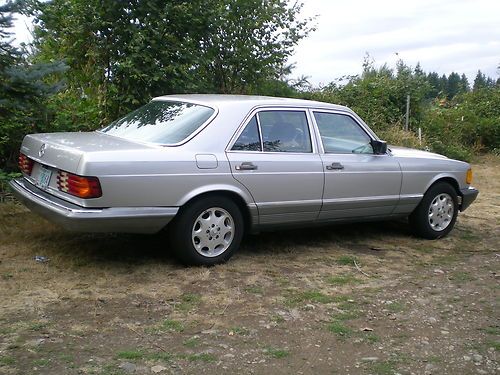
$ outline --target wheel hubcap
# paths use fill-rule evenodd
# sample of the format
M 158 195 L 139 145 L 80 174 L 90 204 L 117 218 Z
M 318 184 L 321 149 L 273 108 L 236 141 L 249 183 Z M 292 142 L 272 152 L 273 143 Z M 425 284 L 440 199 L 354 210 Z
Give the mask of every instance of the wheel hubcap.
M 231 215 L 225 210 L 218 207 L 210 208 L 202 212 L 195 221 L 192 230 L 192 242 L 197 252 L 203 256 L 208 257 L 215 257 L 220 255 L 228 249 L 232 242 L 234 237 L 234 221 Z
M 447 228 L 450 224 L 453 218 L 454 214 L 454 202 L 452 198 L 448 193 L 442 193 L 437 196 L 434 199 L 431 203 L 429 208 L 428 217 L 429 223 L 432 229 L 436 231 L 442 231 Z

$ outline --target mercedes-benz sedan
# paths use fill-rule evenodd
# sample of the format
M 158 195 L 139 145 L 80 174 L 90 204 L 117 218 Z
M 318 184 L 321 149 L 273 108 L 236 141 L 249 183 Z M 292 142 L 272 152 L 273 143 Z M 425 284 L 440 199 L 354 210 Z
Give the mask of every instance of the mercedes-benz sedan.
M 211 265 L 225 261 L 237 250 L 245 232 L 293 225 L 303 226 L 336 222 L 376 220 L 409 217 L 409 224 L 417 235 L 434 240 L 452 231 L 459 211 L 465 210 L 479 193 L 471 186 L 472 172 L 469 164 L 424 151 L 387 146 L 353 111 L 345 107 L 320 102 L 272 97 L 205 95 L 161 96 L 99 131 L 26 135 L 18 161 L 24 177 L 11 181 L 12 192 L 29 208 L 65 228 L 78 231 L 154 233 L 166 228 L 173 248 L 180 259 L 187 264 Z

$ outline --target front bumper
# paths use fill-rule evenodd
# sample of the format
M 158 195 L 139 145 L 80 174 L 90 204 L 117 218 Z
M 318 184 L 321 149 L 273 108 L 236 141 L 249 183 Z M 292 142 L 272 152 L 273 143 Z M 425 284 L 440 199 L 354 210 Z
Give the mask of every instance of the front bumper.
M 166 226 L 178 212 L 179 207 L 124 207 L 102 208 L 85 208 L 68 202 L 47 193 L 37 188 L 22 178 L 10 181 L 9 184 L 15 197 L 31 210 L 69 230 L 83 232 L 113 232 L 136 233 L 156 233 Z
M 477 197 L 479 193 L 480 192 L 476 189 L 472 187 L 469 187 L 464 189 L 460 189 L 461 201 L 460 207 L 460 211 L 464 211 Z

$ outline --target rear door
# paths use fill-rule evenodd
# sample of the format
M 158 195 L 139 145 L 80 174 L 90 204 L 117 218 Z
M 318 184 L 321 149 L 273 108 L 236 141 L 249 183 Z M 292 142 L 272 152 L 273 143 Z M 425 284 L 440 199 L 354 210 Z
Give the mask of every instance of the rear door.
M 321 207 L 324 179 L 322 161 L 317 151 L 314 136 L 311 131 L 309 113 L 304 109 L 272 109 L 260 109 L 251 114 L 248 120 L 236 135 L 232 144 L 228 147 L 227 155 L 234 178 L 243 184 L 251 193 L 258 208 L 260 224 L 275 224 L 291 222 L 304 222 L 316 220 Z
M 390 154 L 378 155 L 374 154 L 371 144 L 372 138 L 361 124 L 353 117 L 346 113 L 339 113 L 320 110 L 313 110 L 313 117 L 319 133 L 321 152 L 325 174 L 325 184 L 323 198 L 323 204 L 319 218 L 321 220 L 360 218 L 366 218 L 390 215 L 399 201 L 402 175 L 399 164 Z

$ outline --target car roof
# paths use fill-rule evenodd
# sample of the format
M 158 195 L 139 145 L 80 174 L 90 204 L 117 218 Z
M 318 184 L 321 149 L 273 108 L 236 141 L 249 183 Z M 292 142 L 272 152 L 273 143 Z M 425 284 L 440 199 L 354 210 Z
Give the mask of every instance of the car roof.
M 348 108 L 344 106 L 328 103 L 310 100 L 290 98 L 265 96 L 247 95 L 208 94 L 182 94 L 180 95 L 167 95 L 154 98 L 153 100 L 166 100 L 170 101 L 175 100 L 192 102 L 201 104 L 204 103 L 217 106 L 233 103 L 238 104 L 250 104 L 254 106 L 270 105 L 275 106 L 283 105 L 288 106 L 299 106 L 334 109 L 341 110 L 348 110 Z

